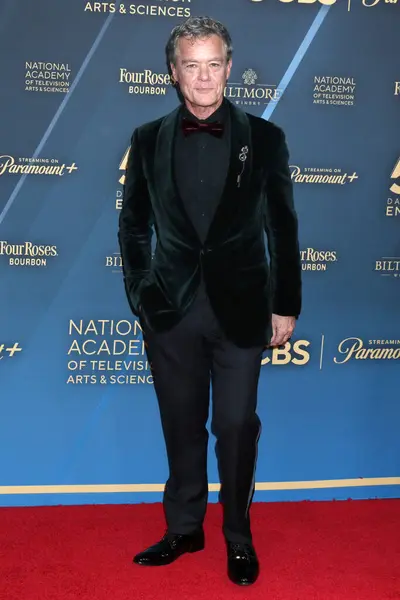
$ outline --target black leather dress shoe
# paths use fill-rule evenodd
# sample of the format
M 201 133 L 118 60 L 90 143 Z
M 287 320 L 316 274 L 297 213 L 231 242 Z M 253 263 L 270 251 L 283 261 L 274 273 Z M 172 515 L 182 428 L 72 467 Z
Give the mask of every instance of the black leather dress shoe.
M 257 556 L 253 547 L 251 544 L 246 544 L 234 543 L 227 541 L 228 565 L 228 577 L 235 584 L 244 586 L 253 584 L 257 580 L 259 573 L 259 564 Z
M 174 534 L 166 532 L 161 541 L 135 556 L 133 560 L 134 563 L 145 566 L 161 566 L 169 564 L 176 560 L 180 556 L 185 553 L 193 553 L 204 549 L 204 531 L 201 529 L 190 535 Z

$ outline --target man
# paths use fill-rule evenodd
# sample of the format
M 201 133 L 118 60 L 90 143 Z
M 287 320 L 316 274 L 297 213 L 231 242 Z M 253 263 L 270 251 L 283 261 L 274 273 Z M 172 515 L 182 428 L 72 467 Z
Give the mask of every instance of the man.
M 251 584 L 258 578 L 259 564 L 252 542 L 249 511 L 254 491 L 257 448 L 261 425 L 256 413 L 257 389 L 263 348 L 282 345 L 291 337 L 301 307 L 301 274 L 296 214 L 294 209 L 286 143 L 282 130 L 262 119 L 242 112 L 224 98 L 224 91 L 232 66 L 232 43 L 224 25 L 207 17 L 192 17 L 172 31 L 166 50 L 174 82 L 179 88 L 184 104 L 165 117 L 135 129 L 127 167 L 119 234 L 126 290 L 132 310 L 141 321 L 160 411 L 169 464 L 169 476 L 162 501 L 168 529 L 161 541 L 133 558 L 136 564 L 156 566 L 170 563 L 186 552 L 195 552 L 204 548 L 203 521 L 207 503 L 207 458 L 209 395 L 212 383 L 212 431 L 217 438 L 216 449 L 221 485 L 220 497 L 223 507 L 223 532 L 226 540 L 229 578 L 239 585 Z M 152 259 L 151 233 L 154 225 L 157 243 Z M 265 254 L 264 231 L 268 239 L 270 268 Z

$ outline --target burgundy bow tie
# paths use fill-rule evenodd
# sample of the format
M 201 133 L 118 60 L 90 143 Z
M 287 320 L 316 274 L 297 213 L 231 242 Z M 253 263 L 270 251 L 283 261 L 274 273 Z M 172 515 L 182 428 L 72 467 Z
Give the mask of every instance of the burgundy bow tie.
M 197 131 L 203 131 L 207 132 L 216 137 L 221 138 L 223 134 L 223 124 L 219 122 L 200 122 L 189 119 L 185 117 L 182 120 L 182 128 L 185 136 Z

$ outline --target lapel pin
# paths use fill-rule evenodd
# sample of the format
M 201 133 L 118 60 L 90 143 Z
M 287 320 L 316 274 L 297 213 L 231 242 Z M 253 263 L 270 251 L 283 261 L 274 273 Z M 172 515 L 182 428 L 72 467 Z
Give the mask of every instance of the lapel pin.
M 240 187 L 241 179 L 245 166 L 245 162 L 246 162 L 249 149 L 248 146 L 245 146 L 241 148 L 239 156 L 239 159 L 242 163 L 242 169 L 237 178 L 237 185 L 238 189 Z

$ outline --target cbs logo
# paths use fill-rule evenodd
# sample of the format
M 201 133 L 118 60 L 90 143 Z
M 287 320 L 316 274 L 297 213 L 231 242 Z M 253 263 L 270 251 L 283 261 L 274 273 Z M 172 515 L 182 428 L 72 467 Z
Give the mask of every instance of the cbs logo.
M 272 349 L 272 353 L 271 356 L 267 356 L 262 359 L 262 365 L 272 364 L 273 365 L 285 365 L 291 363 L 295 365 L 304 365 L 308 363 L 310 359 L 310 353 L 305 349 L 310 346 L 310 342 L 306 340 L 298 340 L 292 344 L 288 341 L 284 347 Z

